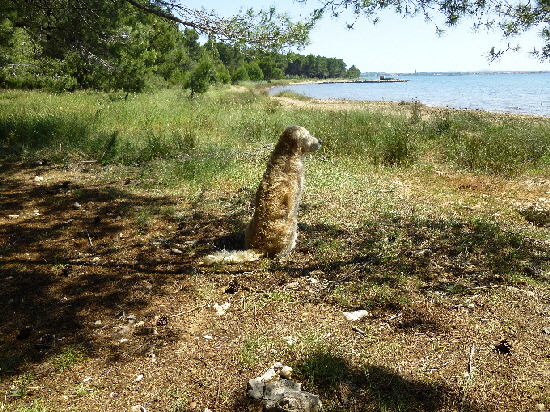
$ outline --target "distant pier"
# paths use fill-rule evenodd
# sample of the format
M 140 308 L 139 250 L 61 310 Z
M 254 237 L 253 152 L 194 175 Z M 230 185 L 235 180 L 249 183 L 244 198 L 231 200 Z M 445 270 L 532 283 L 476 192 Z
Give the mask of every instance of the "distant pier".
M 405 79 L 387 78 L 381 75 L 379 79 L 368 79 L 346 80 L 340 80 L 326 81 L 320 82 L 320 84 L 324 84 L 345 83 L 387 83 L 408 82 L 409 80 L 410 79 Z

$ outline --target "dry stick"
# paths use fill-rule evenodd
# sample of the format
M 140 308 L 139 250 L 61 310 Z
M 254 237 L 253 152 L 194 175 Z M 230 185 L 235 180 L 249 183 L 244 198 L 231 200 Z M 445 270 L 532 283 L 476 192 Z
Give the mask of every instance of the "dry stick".
M 474 370 L 473 361 L 475 353 L 475 344 L 472 344 L 470 351 L 468 365 L 468 376 L 465 383 L 462 396 L 460 403 L 463 405 L 465 401 L 467 396 L 468 390 L 472 382 L 473 378 L 472 374 Z
M 352 327 L 352 330 L 359 334 L 363 335 L 367 334 L 363 330 L 357 327 Z
M 200 305 L 193 308 L 187 311 L 180 312 L 172 315 L 169 317 L 175 317 L 183 315 L 205 307 L 209 305 L 208 304 L 208 303 L 201 305 Z
M 474 369 L 473 362 L 475 351 L 475 344 L 472 344 L 470 351 L 468 366 L 468 374 L 470 375 L 472 374 Z
M 93 248 L 93 245 L 91 237 L 88 231 L 85 231 L 85 233 L 87 236 L 89 243 L 90 247 Z

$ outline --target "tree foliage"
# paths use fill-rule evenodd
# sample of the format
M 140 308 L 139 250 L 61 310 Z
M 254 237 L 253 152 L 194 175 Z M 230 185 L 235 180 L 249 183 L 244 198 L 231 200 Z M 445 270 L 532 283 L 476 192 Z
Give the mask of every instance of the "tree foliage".
M 26 80 L 20 85 L 31 88 L 40 87 L 49 82 L 56 89 L 70 90 L 75 87 L 108 89 L 121 89 L 127 91 L 144 90 L 146 78 L 156 75 L 168 82 L 181 80 L 179 74 L 184 68 L 186 62 L 185 33 L 180 32 L 175 23 L 161 19 L 154 15 L 139 11 L 124 1 L 112 0 L 82 0 L 77 3 L 70 0 L 36 0 L 32 2 L 21 0 L 13 0 L 0 5 L 0 80 L 4 87 L 17 87 L 23 76 Z M 27 49 L 27 53 L 17 53 L 22 47 Z
M 286 14 L 277 13 L 274 7 L 264 10 L 249 9 L 229 18 L 220 17 L 214 10 L 188 8 L 178 0 L 153 0 L 149 1 L 131 0 L 123 0 L 140 9 L 191 28 L 200 33 L 228 44 L 233 44 L 263 50 L 277 50 L 290 47 L 301 47 L 308 43 L 309 33 L 314 23 L 314 17 L 303 22 L 295 22 Z
M 421 0 L 295 0 L 309 5 L 315 1 L 310 16 L 303 21 L 293 22 L 288 15 L 277 13 L 274 8 L 257 11 L 249 9 L 230 17 L 220 17 L 215 11 L 189 8 L 177 0 L 12 0 L 0 2 L 0 87 L 46 88 L 57 90 L 71 90 L 77 88 L 96 88 L 109 90 L 141 91 L 151 84 L 184 84 L 205 56 L 210 56 L 216 74 L 216 81 L 274 79 L 284 76 L 317 77 L 356 77 L 358 70 L 354 68 L 347 69 L 341 60 L 315 56 L 303 56 L 286 52 L 296 50 L 308 43 L 309 32 L 317 20 L 327 15 L 339 18 L 345 10 L 352 12 L 352 22 L 346 22 L 351 29 L 358 19 L 365 17 L 376 23 L 380 10 L 388 9 L 403 16 L 421 15 L 433 23 L 442 19 L 445 24 L 451 26 L 466 18 L 471 18 L 476 28 L 486 27 L 500 29 L 505 37 L 511 37 L 536 27 L 543 39 L 543 45 L 532 52 L 542 60 L 550 58 L 550 0 Z M 497 59 L 505 50 L 491 49 L 490 56 Z M 199 35 L 206 35 L 210 39 L 205 46 L 199 45 Z
M 543 44 L 540 48 L 535 47 L 531 53 L 541 60 L 550 60 L 550 0 L 420 0 L 319 0 L 318 5 L 312 14 L 316 20 L 326 15 L 334 17 L 340 17 L 344 11 L 351 11 L 353 16 L 352 21 L 346 22 L 348 28 L 353 28 L 354 24 L 361 18 L 366 18 L 375 23 L 379 20 L 378 13 L 387 9 L 405 17 L 421 15 L 427 21 L 435 24 L 437 31 L 441 33 L 445 30 L 436 23 L 442 19 L 445 26 L 453 26 L 465 19 L 470 19 L 474 28 L 479 29 L 483 28 L 500 30 L 504 38 L 508 39 L 532 29 L 538 29 Z M 490 58 L 497 58 L 508 50 L 518 48 L 509 46 L 504 50 L 491 49 Z M 313 0 L 295 0 L 302 3 L 311 3 Z
M 82 0 L 77 3 L 70 0 L 14 0 L 0 5 L 0 88 L 45 88 L 58 91 L 88 88 L 107 90 L 141 91 L 149 87 L 180 84 L 189 89 L 192 95 L 206 91 L 210 84 L 244 80 L 271 80 L 286 76 L 303 77 L 343 77 L 346 73 L 346 64 L 340 59 L 329 59 L 319 56 L 303 56 L 292 53 L 256 47 L 248 40 L 252 32 L 243 37 L 242 28 L 230 33 L 228 26 L 204 11 L 196 11 L 191 22 L 184 26 L 177 22 L 182 18 L 167 18 L 168 9 L 158 8 L 149 10 L 153 3 L 144 1 L 135 6 L 136 1 L 118 0 Z M 198 29 L 211 34 L 207 42 L 201 46 Z M 273 36 L 278 35 L 278 42 L 287 41 L 290 34 L 276 33 L 270 28 Z M 304 38 L 296 37 L 294 41 L 305 42 Z M 228 35 L 235 36 L 229 41 Z

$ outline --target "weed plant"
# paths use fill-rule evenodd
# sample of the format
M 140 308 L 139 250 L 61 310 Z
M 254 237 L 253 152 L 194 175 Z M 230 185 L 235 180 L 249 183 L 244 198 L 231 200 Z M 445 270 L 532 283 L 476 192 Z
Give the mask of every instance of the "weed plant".
M 310 101 L 313 99 L 312 98 L 289 90 L 283 90 L 273 95 L 276 97 L 285 97 L 290 98 L 294 100 L 305 101 Z

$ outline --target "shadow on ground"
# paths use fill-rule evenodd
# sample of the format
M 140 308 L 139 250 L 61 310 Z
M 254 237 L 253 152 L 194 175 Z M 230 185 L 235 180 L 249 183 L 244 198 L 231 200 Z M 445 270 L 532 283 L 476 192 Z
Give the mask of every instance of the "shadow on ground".
M 324 403 L 324 408 L 334 412 L 355 411 L 370 411 L 374 412 L 389 411 L 423 411 L 430 412 L 456 410 L 467 412 L 481 412 L 489 410 L 470 403 L 463 394 L 449 387 L 443 383 L 430 383 L 404 377 L 397 372 L 386 367 L 372 364 L 366 365 L 361 369 L 353 368 L 345 358 L 323 351 L 310 354 L 307 358 L 295 365 L 293 380 L 302 382 L 302 389 L 320 396 Z M 235 404 L 234 410 L 245 410 L 250 405 L 255 405 L 255 401 L 240 397 Z
M 37 173 L 30 166 L 3 166 L 0 170 L 0 282 L 0 375 L 19 373 L 75 345 L 92 356 L 98 349 L 110 348 L 113 360 L 122 360 L 116 345 L 116 336 L 133 313 L 139 313 L 141 319 L 154 320 L 162 314 L 154 304 L 155 298 L 180 291 L 177 304 L 186 309 L 197 306 L 196 286 L 199 258 L 217 249 L 240 249 L 243 245 L 243 233 L 246 222 L 245 209 L 249 193 L 242 193 L 227 201 L 227 210 L 211 210 L 192 199 L 182 200 L 131 190 L 132 178 L 123 178 L 111 184 L 98 183 L 92 178 L 38 182 L 30 180 Z M 489 222 L 430 220 L 406 216 L 383 216 L 352 230 L 324 224 L 301 224 L 298 248 L 283 261 L 264 261 L 238 266 L 221 266 L 200 269 L 200 275 L 206 277 L 216 288 L 223 287 L 227 293 L 242 291 L 267 301 L 266 292 L 279 291 L 308 279 L 309 288 L 295 293 L 292 297 L 308 302 L 333 305 L 336 310 L 365 308 L 377 310 L 382 316 L 401 311 L 402 315 L 395 327 L 413 333 L 445 333 L 445 326 L 433 315 L 409 306 L 406 299 L 412 293 L 425 294 L 437 292 L 458 296 L 472 294 L 476 288 L 500 284 L 517 284 L 520 279 L 548 284 L 550 253 L 545 243 Z M 481 407 L 469 404 L 457 391 L 442 383 L 426 383 L 373 363 L 358 370 L 337 354 L 314 351 L 293 365 L 306 390 L 316 393 L 329 402 L 333 411 L 383 411 L 387 410 L 436 411 L 451 407 L 464 411 L 483 411 Z M 177 342 L 179 331 L 175 328 L 156 335 L 145 330 L 138 338 L 143 352 L 152 345 Z M 118 327 L 110 340 L 98 341 L 94 333 L 94 322 L 101 314 Z M 235 411 L 248 402 L 238 395 Z M 177 218 L 166 209 L 178 208 Z M 354 298 L 345 302 L 346 294 Z
M 15 372 L 24 365 L 41 361 L 76 344 L 92 355 L 95 349 L 93 345 L 94 326 L 89 324 L 95 313 L 98 320 L 106 313 L 122 324 L 129 313 L 148 309 L 155 294 L 161 294 L 165 286 L 178 281 L 183 282 L 196 272 L 189 254 L 202 243 L 202 232 L 196 229 L 196 220 L 191 213 L 178 222 L 167 219 L 173 230 L 163 227 L 155 228 L 152 224 L 161 211 L 174 205 L 174 200 L 163 197 L 135 196 L 125 189 L 125 182 L 117 182 L 113 185 L 90 183 L 85 186 L 79 181 L 37 182 L 15 177 L 19 171 L 33 176 L 46 169 L 19 165 L 2 165 L 0 172 L 0 208 L 2 212 L 0 230 L 0 374 Z M 189 243 L 178 244 L 183 239 Z

